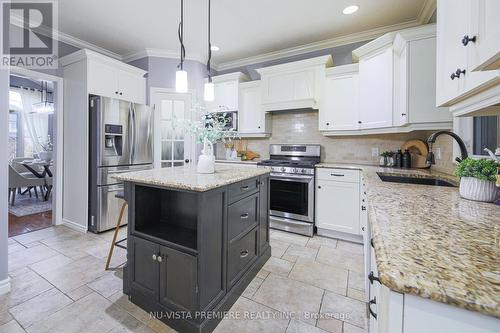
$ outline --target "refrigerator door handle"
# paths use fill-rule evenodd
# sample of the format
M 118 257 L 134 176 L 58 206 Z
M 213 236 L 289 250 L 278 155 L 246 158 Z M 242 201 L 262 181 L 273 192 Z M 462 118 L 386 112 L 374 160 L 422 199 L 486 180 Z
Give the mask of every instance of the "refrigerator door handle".
M 134 125 L 133 120 L 132 110 L 129 103 L 128 112 L 128 121 L 127 119 L 128 127 L 128 138 L 129 156 L 129 164 L 132 164 L 133 148 L 133 147 Z
M 135 157 L 137 141 L 136 134 L 137 127 L 136 114 L 135 105 L 134 103 L 130 103 L 130 107 L 132 111 L 132 115 L 133 119 L 132 123 L 133 131 L 132 151 L 132 165 L 135 161 Z

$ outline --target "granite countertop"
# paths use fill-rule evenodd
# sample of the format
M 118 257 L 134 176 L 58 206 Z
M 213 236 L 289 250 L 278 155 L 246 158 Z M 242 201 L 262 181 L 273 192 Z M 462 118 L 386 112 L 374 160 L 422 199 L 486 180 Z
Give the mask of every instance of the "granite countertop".
M 318 167 L 358 169 L 363 172 L 368 197 L 369 213 L 377 266 L 381 283 L 394 291 L 416 295 L 500 318 L 500 206 L 489 203 L 476 202 L 461 198 L 457 188 L 384 182 L 378 177 L 377 172 L 420 177 L 436 177 L 456 182 L 456 177 L 423 169 L 407 170 L 359 165 L 332 163 L 321 163 Z
M 240 160 L 230 160 L 222 159 L 218 159 L 214 162 L 218 163 L 235 164 L 242 164 L 255 165 L 260 161 L 258 160 L 248 160 L 244 161 Z
M 265 174 L 270 172 L 270 168 L 257 168 L 239 167 L 231 165 L 224 165 L 216 164 L 215 169 L 215 173 L 211 174 L 200 174 L 196 172 L 196 165 L 184 166 L 169 168 L 153 169 L 121 174 L 114 177 L 116 180 L 135 182 L 136 183 L 156 185 L 179 189 L 203 192 Z

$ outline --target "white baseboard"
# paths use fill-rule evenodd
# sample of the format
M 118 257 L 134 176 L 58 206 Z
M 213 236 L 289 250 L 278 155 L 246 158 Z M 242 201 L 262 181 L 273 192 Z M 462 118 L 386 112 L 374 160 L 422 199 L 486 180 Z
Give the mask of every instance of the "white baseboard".
M 88 227 L 87 226 L 83 226 L 79 224 L 69 220 L 63 218 L 62 221 L 62 225 L 63 225 L 69 228 L 82 233 L 86 233 L 88 229 Z
M 5 279 L 0 281 L 0 295 L 6 294 L 6 293 L 10 292 L 11 286 L 10 282 L 10 278 L 8 277 Z
M 344 240 L 357 243 L 363 244 L 363 236 L 361 235 L 355 235 L 343 232 L 325 229 L 321 228 L 317 228 L 317 234 L 320 236 L 338 239 Z

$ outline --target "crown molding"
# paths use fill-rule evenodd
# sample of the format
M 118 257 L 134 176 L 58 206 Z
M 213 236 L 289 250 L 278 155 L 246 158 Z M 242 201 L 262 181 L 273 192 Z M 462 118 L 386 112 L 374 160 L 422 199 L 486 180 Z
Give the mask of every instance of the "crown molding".
M 75 37 L 68 34 L 57 31 L 56 34 L 58 41 L 62 42 L 81 49 L 88 49 L 118 60 L 122 60 L 122 56 L 119 54 L 106 49 L 89 42 L 80 39 Z
M 132 52 L 121 57 L 121 60 L 125 62 L 130 62 L 139 59 L 147 57 L 156 57 L 172 59 L 179 59 L 179 51 L 168 50 L 166 49 L 147 48 L 139 51 Z M 185 59 L 187 60 L 196 61 L 205 64 L 208 58 L 199 54 L 187 54 Z
M 416 20 L 420 22 L 420 24 L 425 24 L 429 23 L 430 19 L 436 10 L 437 6 L 437 0 L 426 0 L 419 13 Z

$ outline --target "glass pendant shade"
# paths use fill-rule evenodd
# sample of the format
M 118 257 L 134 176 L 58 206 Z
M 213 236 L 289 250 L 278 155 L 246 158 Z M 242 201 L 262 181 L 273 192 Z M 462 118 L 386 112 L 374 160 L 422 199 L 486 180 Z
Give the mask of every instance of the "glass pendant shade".
M 205 101 L 209 102 L 214 101 L 214 83 L 210 82 L 206 82 L 204 86 L 204 101 Z
M 183 70 L 178 70 L 176 73 L 176 92 L 180 93 L 184 93 L 188 92 L 188 85 L 187 72 Z

